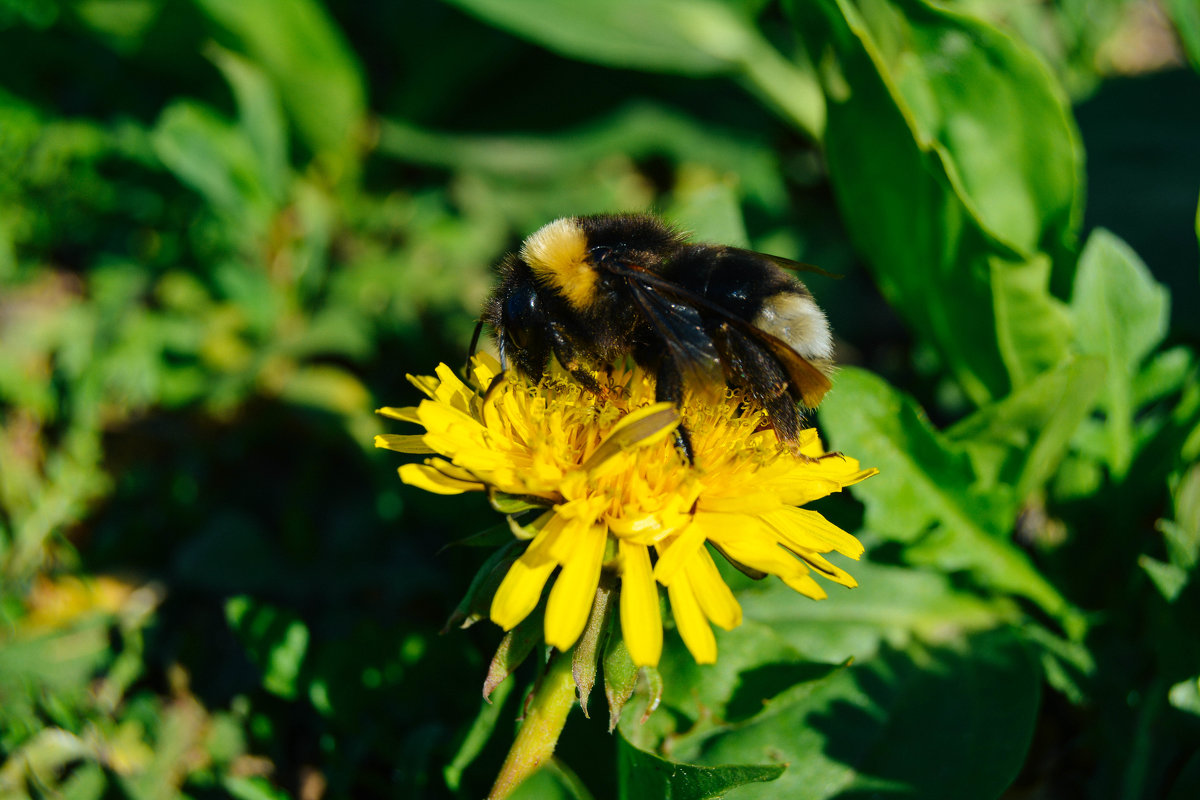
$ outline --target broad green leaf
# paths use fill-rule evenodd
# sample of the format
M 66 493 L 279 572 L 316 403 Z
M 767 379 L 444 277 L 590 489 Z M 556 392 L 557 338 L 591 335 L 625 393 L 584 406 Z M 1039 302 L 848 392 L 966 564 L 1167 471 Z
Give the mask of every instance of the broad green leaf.
M 741 75 L 756 92 L 812 138 L 819 138 L 824 124 L 824 108 L 819 89 L 810 71 L 785 60 L 757 29 L 752 18 L 732 4 L 715 0 L 579 0 L 570 4 L 549 0 L 451 0 L 455 5 L 489 23 L 540 44 L 564 56 L 621 68 L 700 76 L 720 74 Z
M 724 797 L 729 791 L 749 784 L 775 781 L 787 769 L 783 764 L 700 766 L 670 761 L 640 749 L 629 742 L 622 733 L 618 733 L 618 778 L 620 787 L 619 796 L 622 800 L 701 800 Z
M 240 48 L 270 75 L 296 127 L 313 153 L 324 158 L 336 177 L 356 170 L 358 138 L 366 112 L 365 93 L 358 65 L 348 44 L 332 19 L 316 0 L 196 0 L 197 5 L 217 24 L 230 34 Z
M 969 453 L 978 476 L 989 485 L 1013 487 L 1009 515 L 1015 515 L 1019 505 L 1051 477 L 1065 456 L 1073 434 L 1092 408 L 1096 397 L 1103 384 L 1105 370 L 1103 362 L 1096 358 L 1081 358 L 1042 375 L 1004 399 L 981 408 L 946 431 L 947 438 L 961 446 Z
M 819 414 L 834 449 L 853 454 L 861 463 L 880 469 L 880 476 L 855 487 L 854 494 L 866 503 L 866 527 L 886 537 L 905 544 L 908 560 L 950 571 L 967 570 L 984 586 L 1029 597 L 1073 629 L 1073 612 L 1065 600 L 1008 538 L 1014 521 L 1011 488 L 999 485 L 982 485 L 964 448 L 937 432 L 913 402 L 870 373 L 856 369 L 844 369 Z
M 760 696 L 752 717 L 672 737 L 671 758 L 703 764 L 738 763 L 787 764 L 787 770 L 774 784 L 745 786 L 737 797 L 803 797 L 807 800 L 840 797 L 907 795 L 912 797 L 953 799 L 997 797 L 1018 773 L 1031 739 L 1039 703 L 1040 670 L 1021 640 L 1006 629 L 978 635 L 950 646 L 930 648 L 914 643 L 904 650 L 885 649 L 874 658 L 837 670 L 818 680 L 784 689 L 762 685 L 773 693 Z
M 1100 403 L 1107 416 L 1103 429 L 1109 469 L 1118 477 L 1124 475 L 1134 455 L 1134 422 L 1133 385 L 1141 363 L 1165 336 L 1169 314 L 1169 295 L 1165 287 L 1156 282 L 1144 264 L 1132 250 L 1114 235 L 1101 229 L 1092 234 L 1081 256 L 1071 302 L 1076 331 L 1076 349 L 1083 353 L 1097 356 L 1104 361 L 1107 369 L 1106 385 Z
M 1073 134 L 1059 100 L 1033 56 L 981 22 L 913 2 L 902 5 L 907 15 L 879 32 L 892 37 L 880 45 L 875 32 L 847 0 L 826 0 L 817 4 L 794 3 L 800 26 L 823 69 L 829 111 L 825 153 L 838 202 L 854 243 L 863 252 L 883 292 L 921 336 L 940 347 L 967 395 L 979 405 L 1004 394 L 1065 355 L 1068 332 L 1060 303 L 1049 294 L 1050 265 L 1038 249 L 1072 238 L 1076 200 L 1071 180 L 1078 169 Z M 1002 96 L 1001 118 L 985 116 L 987 97 Z M 1021 150 L 1017 169 L 994 153 Z M 1029 137 L 1029 127 L 1045 128 L 1045 136 Z
M 722 720 L 735 721 L 750 717 L 761 708 L 761 699 L 800 685 L 810 686 L 816 681 L 823 680 L 846 660 L 849 654 L 841 654 L 836 647 L 828 648 L 836 661 L 815 664 L 812 657 L 796 648 L 785 634 L 793 631 L 777 632 L 773 624 L 779 617 L 769 617 L 762 622 L 752 618 L 730 632 L 716 630 L 719 656 L 714 665 L 698 665 L 684 647 L 667 646 L 658 668 L 663 684 L 662 704 L 699 721 L 709 713 Z M 640 747 L 650 746 L 664 719 L 657 712 L 645 725 L 639 724 L 641 709 L 633 708 L 622 717 L 621 724 L 627 738 Z M 789 597 L 776 597 L 789 611 L 796 607 L 790 603 L 812 602 L 793 593 Z
M 729 65 L 724 53 L 708 51 L 697 46 L 698 23 L 688 23 L 687 7 L 691 5 L 698 10 L 699 19 L 711 15 L 724 20 L 732 14 L 715 2 L 684 3 L 679 0 L 651 0 L 643 2 L 584 0 L 569 4 L 543 0 L 450 0 L 453 4 L 491 24 L 532 40 L 569 58 L 580 58 L 611 66 L 694 75 L 707 75 L 728 71 Z M 729 37 L 737 36 L 746 23 L 736 20 Z
M 226 602 L 226 617 L 251 659 L 262 671 L 262 682 L 265 689 L 281 697 L 293 699 L 298 695 L 300 674 L 308 647 L 309 633 L 307 626 L 295 614 L 257 601 L 247 596 L 237 596 Z
M 1024 44 L 982 20 L 920 0 L 901 0 L 889 3 L 865 0 L 858 4 L 878 49 L 885 75 L 894 85 L 911 117 L 918 141 L 939 153 L 957 193 L 989 232 L 1025 255 L 1043 251 L 1059 257 L 1072 246 L 1082 212 L 1082 171 L 1081 146 L 1066 97 L 1037 55 Z
M 870 563 L 868 554 L 861 562 L 844 564 L 859 584 L 853 589 L 830 587 L 830 597 L 817 603 L 800 596 L 779 581 L 769 580 L 751 584 L 737 594 L 748 625 L 766 626 L 773 636 L 795 648 L 807 658 L 830 663 L 871 658 L 881 647 L 906 648 L 914 639 L 932 644 L 960 638 L 1016 620 L 1020 614 L 1013 603 L 1000 599 L 985 599 L 955 588 L 952 580 L 944 574 Z M 732 641 L 725 645 L 725 634 L 718 633 L 718 644 L 723 652 L 737 646 Z
M 1020 264 L 997 258 L 987 259 L 991 272 L 997 345 L 1013 386 L 1019 389 L 1043 372 L 1057 366 L 1066 357 L 1066 346 L 1073 334 L 1072 321 L 1065 305 L 1049 295 L 1051 261 L 1047 255 L 1039 254 Z

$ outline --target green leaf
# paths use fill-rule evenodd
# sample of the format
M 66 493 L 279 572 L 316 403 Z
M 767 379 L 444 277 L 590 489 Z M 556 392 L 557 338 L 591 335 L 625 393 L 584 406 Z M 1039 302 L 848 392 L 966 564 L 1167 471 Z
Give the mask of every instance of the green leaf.
M 443 769 L 443 776 L 447 787 L 456 793 L 460 787 L 463 773 L 484 749 L 494 730 L 516 681 L 510 678 L 502 682 L 497 686 L 490 699 L 483 701 L 473 723 L 464 736 L 452 760 Z
M 1061 305 L 1047 290 L 1052 265 L 1038 251 L 1045 248 L 1056 258 L 1073 236 L 1077 213 L 1075 178 L 1079 170 L 1076 138 L 1061 100 L 1033 55 L 984 23 L 911 0 L 902 4 L 904 18 L 875 3 L 870 26 L 846 0 L 827 0 L 818 4 L 794 3 L 800 26 L 822 67 L 829 104 L 826 156 L 838 202 L 854 243 L 864 253 L 884 293 L 920 335 L 940 348 L 968 396 L 978 404 L 1002 395 L 1065 355 L 1068 332 Z
M 714 767 L 705 767 L 670 761 L 640 749 L 629 742 L 622 733 L 618 733 L 618 763 L 619 797 L 623 800 L 699 800 L 722 797 L 731 790 L 747 784 L 775 781 L 785 772 L 785 765 L 725 765 Z
M 1012 384 L 1019 389 L 1041 373 L 1054 367 L 1063 361 L 1073 332 L 1072 321 L 1065 305 L 1049 296 L 1051 261 L 1046 255 L 1037 255 L 1022 263 L 1015 263 L 996 258 L 987 259 L 991 272 L 997 343 Z
M 569 58 L 581 58 L 610 66 L 697 75 L 720 73 L 729 70 L 728 59 L 720 52 L 713 52 L 697 46 L 699 22 L 689 23 L 685 4 L 676 0 L 651 0 L 644 2 L 585 0 L 567 5 L 549 0 L 450 0 L 453 4 L 491 24 L 534 41 Z M 715 2 L 694 3 L 702 20 L 706 14 L 723 19 L 733 16 Z M 736 27 L 728 35 L 732 38 L 745 23 L 735 21 Z
M 1103 385 L 1105 370 L 1104 363 L 1095 357 L 1074 360 L 1040 376 L 1008 397 L 984 407 L 947 430 L 946 437 L 964 448 L 970 455 L 977 474 L 989 486 L 1014 486 L 1011 498 L 1015 505 L 1008 509 L 1008 516 L 1016 515 L 1019 504 L 1044 485 L 1055 472 L 1067 452 L 1073 434 L 1092 408 L 1097 395 Z
M 904 647 L 914 640 L 934 642 L 961 637 L 1017 620 L 1019 613 L 1014 603 L 997 598 L 987 599 L 956 589 L 952 580 L 944 574 L 877 564 L 867 561 L 845 565 L 859 585 L 851 590 L 833 589 L 829 598 L 818 603 L 800 596 L 781 582 L 773 580 L 751 583 L 737 595 L 748 625 L 766 627 L 774 638 L 787 643 L 807 658 L 825 662 L 869 659 L 883 646 Z M 738 646 L 735 641 L 724 642 L 726 634 L 717 634 L 722 653 Z
M 236 800 L 290 800 L 291 796 L 285 791 L 272 785 L 270 781 L 262 777 L 242 777 L 226 776 L 221 783 L 224 789 Z
M 1184 473 L 1172 489 L 1172 500 L 1174 511 L 1174 518 L 1171 525 L 1165 530 L 1171 562 L 1187 569 L 1194 567 L 1200 560 L 1200 464 L 1193 464 Z
M 493 25 L 540 44 L 564 56 L 614 67 L 697 76 L 721 74 L 741 74 L 753 90 L 812 138 L 819 138 L 824 124 L 824 106 L 812 72 L 785 60 L 757 29 L 752 18 L 732 4 L 713 0 L 578 0 L 568 5 L 554 0 L 451 0 L 455 5 Z
M 256 156 L 264 185 L 276 202 L 283 202 L 286 196 L 289 173 L 287 145 L 287 129 L 277 93 L 266 74 L 254 63 L 228 50 L 213 45 L 209 50 L 209 56 L 221 71 L 233 91 L 238 108 L 240 125 Z
M 1169 602 L 1174 602 L 1188 582 L 1188 573 L 1181 567 L 1175 564 L 1160 561 L 1149 556 L 1143 555 L 1138 560 L 1139 565 L 1151 580 L 1161 595 Z
M 875 658 L 829 674 L 805 691 L 786 691 L 762 698 L 760 710 L 749 719 L 715 728 L 703 736 L 672 740 L 672 757 L 706 764 L 784 762 L 788 770 L 770 786 L 747 786 L 738 791 L 738 797 L 802 797 L 808 800 L 839 797 L 900 795 L 947 800 L 999 796 L 1020 770 L 1031 739 L 1039 703 L 1040 674 L 1035 660 L 1013 632 L 1001 630 L 972 637 L 964 643 L 932 649 L 915 644 L 904 650 L 885 650 Z
M 518 543 L 513 540 L 507 525 L 501 525 L 475 536 L 488 535 L 490 531 L 502 529 L 508 540 L 495 550 L 473 576 L 466 592 L 447 620 L 443 628 L 444 633 L 454 627 L 468 628 L 479 620 L 488 616 L 492 599 L 502 580 L 519 554 L 515 552 Z
M 1183 45 L 1188 58 L 1194 69 L 1200 72 L 1200 4 L 1192 0 L 1165 0 L 1164 7 L 1168 13 Z
M 269 74 L 299 132 L 315 155 L 322 156 L 335 177 L 357 170 L 357 138 L 366 113 L 365 94 L 359 67 L 348 44 L 334 22 L 321 5 L 313 0 L 197 0 L 197 5 L 232 37 L 238 46 Z
M 207 107 L 190 101 L 177 101 L 164 109 L 151 134 L 151 140 L 157 155 L 164 165 L 184 183 L 202 195 L 209 205 L 226 220 L 233 224 L 244 240 L 262 236 L 276 207 L 256 152 L 242 130 L 232 125 Z
M 518 786 L 509 797 L 513 800 L 593 800 L 592 796 L 576 775 L 559 758 L 551 758 L 545 765 Z
M 1169 314 L 1169 295 L 1165 287 L 1155 281 L 1144 264 L 1132 250 L 1113 234 L 1099 228 L 1092 234 L 1081 256 L 1071 302 L 1071 311 L 1075 319 L 1077 349 L 1083 353 L 1097 356 L 1105 362 L 1107 370 L 1106 386 L 1101 398 L 1101 405 L 1106 414 L 1104 433 L 1108 466 L 1117 477 L 1124 476 L 1134 455 L 1134 423 L 1133 385 L 1141 363 L 1165 336 Z
M 1172 686 L 1168 693 L 1168 698 L 1171 705 L 1176 708 L 1194 715 L 1200 716 L 1200 678 L 1193 677 Z
M 262 671 L 262 684 L 267 691 L 287 699 L 295 699 L 299 689 L 299 679 L 309 641 L 309 629 L 297 615 L 261 602 L 247 596 L 238 596 L 226 601 L 226 618 L 252 660 Z
M 878 467 L 880 475 L 855 487 L 854 493 L 866 503 L 866 527 L 907 546 L 906 556 L 910 561 L 950 571 L 965 570 L 984 586 L 1024 596 L 1035 601 L 1073 630 L 1079 625 L 1069 604 L 1009 539 L 1012 527 L 1014 503 L 1009 487 L 981 483 L 964 448 L 935 431 L 917 405 L 879 378 L 859 369 L 844 369 L 819 414 L 834 449 L 853 454 L 865 466 Z
M 664 216 L 692 234 L 697 240 L 715 242 L 738 247 L 748 247 L 749 241 L 737 195 L 732 187 L 724 183 L 712 183 L 685 193 L 677 198 L 674 204 L 666 210 Z
M 1040 250 L 1058 256 L 1071 247 L 1082 214 L 1082 148 L 1066 96 L 1037 55 L 1023 43 L 976 17 L 920 0 L 901 0 L 891 3 L 866 0 L 859 5 L 875 42 L 883 73 L 893 83 L 911 117 L 917 139 L 941 155 L 957 192 L 989 232 L 1021 253 L 1030 254 Z
M 548 134 L 458 134 L 447 131 L 425 131 L 403 121 L 383 120 L 380 126 L 378 152 L 407 161 L 461 171 L 478 171 L 501 179 L 525 181 L 554 179 L 589 169 L 600 161 L 617 155 L 638 160 L 660 154 L 674 161 L 704 164 L 721 173 L 736 175 L 739 187 L 746 197 L 775 208 L 788 202 L 778 157 L 773 153 L 765 136 L 701 123 L 691 117 L 658 105 L 634 101 L 582 125 L 561 128 Z M 530 220 L 534 227 L 543 220 Z

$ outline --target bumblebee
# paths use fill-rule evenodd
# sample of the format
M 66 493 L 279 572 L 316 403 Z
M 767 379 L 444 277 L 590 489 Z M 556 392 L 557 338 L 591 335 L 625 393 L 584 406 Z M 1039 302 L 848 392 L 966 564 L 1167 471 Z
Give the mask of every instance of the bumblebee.
M 717 381 L 742 389 L 765 411 L 780 441 L 794 448 L 803 421 L 799 407 L 814 408 L 830 387 L 832 340 L 827 320 L 805 285 L 783 269 L 812 268 L 783 259 L 723 245 L 691 242 L 687 236 L 650 214 L 620 214 L 560 218 L 542 227 L 526 239 L 517 254 L 508 256 L 500 265 L 501 280 L 486 303 L 482 321 L 491 327 L 505 371 L 510 363 L 533 380 L 542 377 L 552 355 L 584 387 L 600 395 L 604 392 L 594 373 L 628 356 L 655 375 L 657 400 L 679 403 L 688 382 L 702 384 Z M 676 441 L 690 461 L 694 461 L 688 433 L 681 426 Z

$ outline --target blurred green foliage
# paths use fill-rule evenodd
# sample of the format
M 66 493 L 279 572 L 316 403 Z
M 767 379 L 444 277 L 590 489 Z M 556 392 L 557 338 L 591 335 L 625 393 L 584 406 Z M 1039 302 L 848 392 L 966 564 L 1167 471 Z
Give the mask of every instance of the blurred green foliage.
M 821 509 L 869 544 L 856 589 L 817 604 L 731 573 L 748 622 L 719 638 L 720 663 L 698 668 L 669 632 L 660 709 L 644 723 L 634 702 L 609 736 L 601 712 L 570 721 L 556 762 L 521 790 L 524 797 L 989 797 L 1190 798 L 1200 791 L 1200 517 L 1197 216 L 1200 16 L 1190 0 L 745 2 L 730 0 L 461 0 L 396 4 L 306 0 L 0 0 L 0 797 L 154 798 L 482 797 L 495 773 L 534 670 L 518 671 L 481 703 L 478 693 L 500 635 L 490 624 L 437 636 L 488 551 L 442 546 L 496 522 L 478 497 L 451 504 L 400 486 L 389 457 L 371 448 L 375 406 L 412 402 L 404 375 L 461 360 L 496 260 L 538 225 L 563 214 L 652 208 L 709 238 L 802 259 L 846 276 L 809 281 L 833 321 L 844 365 L 818 420 L 831 443 L 883 473 Z

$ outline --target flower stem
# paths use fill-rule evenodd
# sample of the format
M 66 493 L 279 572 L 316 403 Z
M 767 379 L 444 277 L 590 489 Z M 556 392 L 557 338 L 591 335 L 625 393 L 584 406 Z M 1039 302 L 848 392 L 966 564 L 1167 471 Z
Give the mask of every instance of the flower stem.
M 559 653 L 552 660 L 498 776 L 487 800 L 502 800 L 510 795 L 518 786 L 551 758 L 567 717 L 576 700 L 576 685 L 572 673 L 572 660 L 567 654 Z

